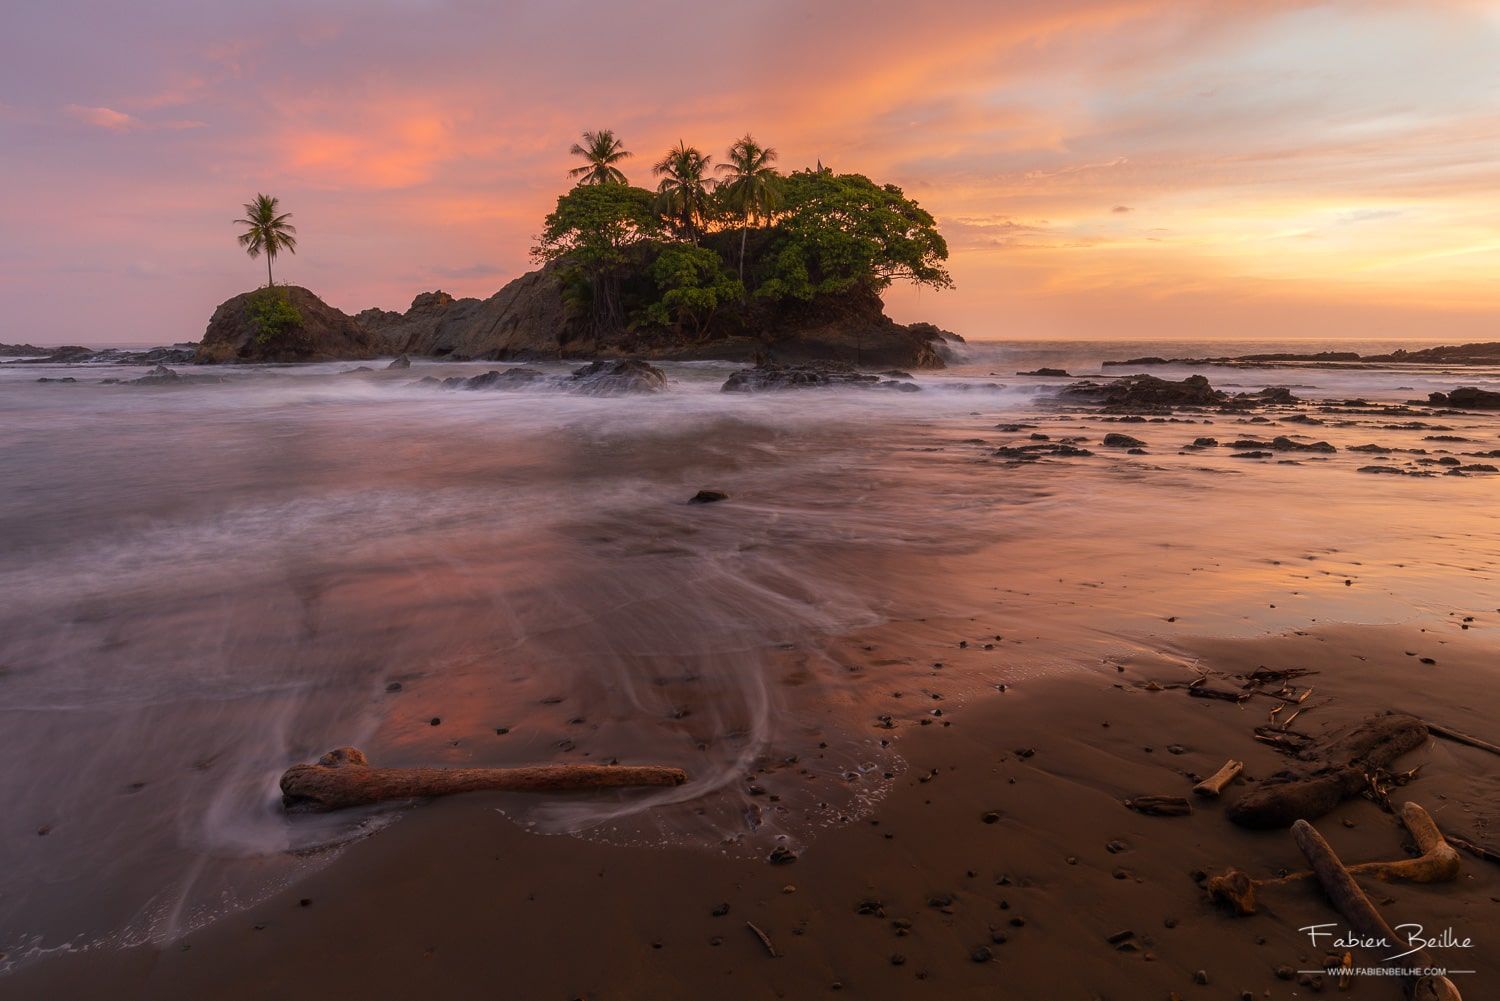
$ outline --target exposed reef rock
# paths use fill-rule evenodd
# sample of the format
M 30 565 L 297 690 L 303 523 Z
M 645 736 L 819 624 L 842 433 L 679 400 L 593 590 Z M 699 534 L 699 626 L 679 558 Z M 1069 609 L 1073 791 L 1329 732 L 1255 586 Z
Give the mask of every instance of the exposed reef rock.
M 882 380 L 879 376 L 862 372 L 847 364 L 825 362 L 791 365 L 768 363 L 733 372 L 722 387 L 722 392 L 756 392 L 842 386 L 847 387 L 888 389 L 900 392 L 920 391 L 920 387 L 913 383 L 894 380 Z
M 296 362 L 367 359 L 390 353 L 386 340 L 324 302 L 309 290 L 296 286 L 276 286 L 272 289 L 243 293 L 224 302 L 215 310 L 195 357 L 198 363 L 257 362 Z M 267 330 L 257 316 L 257 304 L 269 293 L 281 293 L 299 318 L 279 330 Z
M 28 344 L 0 344 L 0 356 L 8 357 L 31 356 L 41 356 L 51 354 L 55 349 L 44 348 Z
M 1448 393 L 1435 392 L 1429 395 L 1430 405 L 1452 407 L 1464 409 L 1500 409 L 1500 393 L 1471 387 L 1459 387 Z
M 1090 381 L 1075 383 L 1062 390 L 1064 396 L 1097 401 L 1109 406 L 1132 407 L 1212 406 L 1226 402 L 1228 395 L 1212 387 L 1205 376 L 1197 375 L 1190 376 L 1180 381 L 1170 381 L 1146 374 L 1139 374 L 1125 377 L 1103 384 Z
M 661 369 L 639 360 L 630 359 L 617 361 L 596 361 L 575 371 L 568 381 L 573 389 L 591 395 L 610 396 L 637 393 L 654 393 L 664 391 L 667 385 L 666 375 Z

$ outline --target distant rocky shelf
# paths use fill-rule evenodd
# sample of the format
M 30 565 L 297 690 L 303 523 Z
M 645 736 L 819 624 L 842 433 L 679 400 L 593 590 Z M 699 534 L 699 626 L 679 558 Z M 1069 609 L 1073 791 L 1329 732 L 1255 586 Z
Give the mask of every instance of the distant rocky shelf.
M 1500 365 L 1500 342 L 1477 342 L 1459 345 L 1439 346 L 1415 350 L 1402 349 L 1386 354 L 1362 355 L 1356 352 L 1328 351 L 1308 353 L 1265 353 L 1234 356 L 1169 358 L 1156 356 L 1146 356 L 1120 360 L 1106 360 L 1102 364 L 1109 367 L 1136 367 L 1208 365 L 1253 368 L 1258 367 L 1278 367 L 1288 365 L 1323 368 L 1355 368 L 1373 365 Z

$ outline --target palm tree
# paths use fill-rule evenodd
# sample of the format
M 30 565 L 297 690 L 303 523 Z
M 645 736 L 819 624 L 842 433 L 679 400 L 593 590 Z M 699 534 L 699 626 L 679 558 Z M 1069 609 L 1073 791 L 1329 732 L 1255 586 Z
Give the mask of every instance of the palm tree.
M 632 155 L 616 137 L 612 130 L 605 129 L 597 131 L 586 131 L 582 133 L 582 143 L 575 143 L 570 149 L 570 154 L 581 157 L 586 161 L 584 165 L 571 169 L 568 176 L 578 178 L 578 184 L 628 183 L 624 174 L 614 165 Z
M 763 147 L 748 133 L 728 147 L 727 156 L 728 162 L 719 165 L 717 169 L 724 177 L 719 184 L 728 205 L 741 215 L 742 223 L 739 268 L 739 279 L 743 282 L 746 235 L 752 221 L 767 217 L 780 204 L 781 192 L 778 172 L 770 165 L 777 159 L 777 151 L 773 148 Z
M 695 147 L 687 147 L 681 139 L 677 146 L 667 152 L 653 168 L 653 173 L 663 178 L 658 187 L 657 210 L 674 221 L 674 225 L 687 235 L 695 246 L 698 242 L 698 222 L 707 214 L 709 207 L 709 190 L 714 181 L 704 176 L 711 160 Z
M 296 228 L 287 221 L 291 213 L 279 214 L 279 199 L 263 194 L 258 194 L 253 202 L 243 204 L 246 217 L 233 221 L 248 228 L 237 239 L 252 259 L 264 252 L 267 259 L 268 285 L 273 285 L 272 263 L 279 252 L 284 250 L 291 253 L 296 251 Z

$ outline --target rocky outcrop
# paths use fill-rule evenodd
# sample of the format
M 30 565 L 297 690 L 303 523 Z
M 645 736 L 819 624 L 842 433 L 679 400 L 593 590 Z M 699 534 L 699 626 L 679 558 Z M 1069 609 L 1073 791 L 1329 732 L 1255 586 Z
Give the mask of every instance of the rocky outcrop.
M 861 372 L 850 365 L 826 362 L 794 365 L 767 363 L 733 372 L 722 386 L 722 392 L 761 392 L 838 386 L 860 388 L 880 388 L 908 392 L 919 391 L 920 387 L 913 383 L 895 380 L 883 380 L 878 376 Z
M 708 329 L 691 336 L 679 331 L 639 328 L 595 334 L 583 313 L 569 307 L 565 297 L 562 265 L 551 264 L 515 279 L 488 299 L 457 299 L 442 291 L 419 294 L 405 314 L 370 308 L 354 318 L 363 328 L 388 340 L 391 352 L 465 360 L 530 360 L 604 358 L 670 360 L 772 361 L 790 364 L 813 361 L 838 361 L 867 368 L 942 368 L 945 351 L 963 338 L 929 324 L 900 325 L 885 315 L 882 300 L 873 289 L 857 289 L 811 301 L 753 302 L 747 311 L 723 309 Z
M 0 356 L 9 357 L 34 356 L 43 356 L 51 353 L 53 349 L 44 348 L 28 344 L 0 344 Z
M 1500 409 L 1500 393 L 1471 387 L 1459 387 L 1448 393 L 1435 392 L 1429 395 L 1429 401 L 1431 405 L 1468 409 Z
M 608 396 L 640 393 L 652 393 L 664 391 L 667 386 L 666 375 L 662 370 L 645 362 L 634 359 L 618 361 L 596 361 L 575 371 L 569 379 L 570 389 L 590 395 Z
M 367 359 L 391 353 L 386 339 L 325 302 L 307 289 L 296 286 L 276 286 L 272 289 L 240 294 L 224 302 L 215 310 L 193 360 L 200 363 L 256 362 L 298 362 Z M 257 316 L 257 304 L 267 292 L 283 294 L 299 318 L 280 329 L 266 330 Z
M 1213 388 L 1204 376 L 1194 375 L 1179 381 L 1166 380 L 1145 374 L 1124 377 L 1104 384 L 1088 381 L 1073 384 L 1062 390 L 1065 396 L 1082 398 L 1118 407 L 1141 407 L 1210 406 L 1219 404 L 1227 400 L 1227 394 Z
M 368 330 L 383 336 L 397 353 L 464 360 L 547 359 L 592 354 L 584 343 L 585 337 L 568 315 L 557 267 L 550 266 L 518 277 L 488 299 L 455 298 L 442 290 L 419 294 L 405 314 L 373 309 L 361 312 L 355 319 Z

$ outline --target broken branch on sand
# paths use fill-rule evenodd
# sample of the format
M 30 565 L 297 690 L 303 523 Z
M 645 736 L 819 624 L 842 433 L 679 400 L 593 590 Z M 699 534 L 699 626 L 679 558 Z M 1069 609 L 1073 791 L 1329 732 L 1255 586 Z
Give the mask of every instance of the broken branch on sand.
M 1192 814 L 1192 804 L 1184 797 L 1144 795 L 1123 801 L 1128 808 L 1144 814 L 1158 816 L 1178 816 Z
M 1449 882 L 1456 878 L 1460 867 L 1460 859 L 1453 845 L 1446 839 L 1428 813 L 1415 802 L 1406 802 L 1400 810 L 1401 820 L 1411 834 L 1421 854 L 1417 857 L 1390 861 L 1372 861 L 1347 867 L 1350 873 L 1373 876 L 1383 880 L 1400 880 L 1419 883 Z M 1300 872 L 1273 879 L 1256 880 L 1236 867 L 1208 880 L 1206 887 L 1211 899 L 1230 906 L 1241 915 L 1255 914 L 1257 890 L 1301 881 L 1314 876 L 1314 872 Z
M 286 770 L 280 780 L 284 808 L 290 812 L 323 812 L 397 799 L 439 796 L 472 791 L 507 791 L 552 792 L 639 786 L 676 786 L 688 779 L 683 769 L 663 766 L 587 765 L 575 764 L 504 768 L 379 768 L 369 766 L 364 753 L 353 747 L 341 747 L 324 754 L 317 764 L 297 764 Z
M 1329 899 L 1355 932 L 1368 939 L 1379 939 L 1394 946 L 1401 940 L 1366 895 L 1320 833 L 1308 821 L 1300 820 L 1292 826 L 1292 836 L 1307 859 Z M 1430 975 L 1412 976 L 1403 977 L 1408 996 L 1416 1001 L 1462 1001 L 1458 988 L 1446 977 Z M 1408 969 L 1432 968 L 1434 964 L 1425 950 L 1420 949 L 1395 958 L 1406 964 Z M 1395 961 L 1382 958 L 1379 962 Z
M 1193 792 L 1200 797 L 1213 798 L 1218 797 L 1223 791 L 1242 771 L 1244 766 L 1242 762 L 1230 759 L 1213 775 L 1193 786 Z
M 1428 730 L 1435 736 L 1500 755 L 1500 747 L 1488 742 L 1445 726 L 1428 721 L 1424 721 Z
M 1318 754 L 1322 766 L 1305 773 L 1284 772 L 1271 777 L 1225 810 L 1229 819 L 1241 826 L 1259 829 L 1285 827 L 1300 819 L 1316 819 L 1369 786 L 1369 776 L 1379 773 L 1402 755 L 1420 746 L 1427 738 L 1428 726 L 1417 718 L 1400 712 L 1371 716 Z

